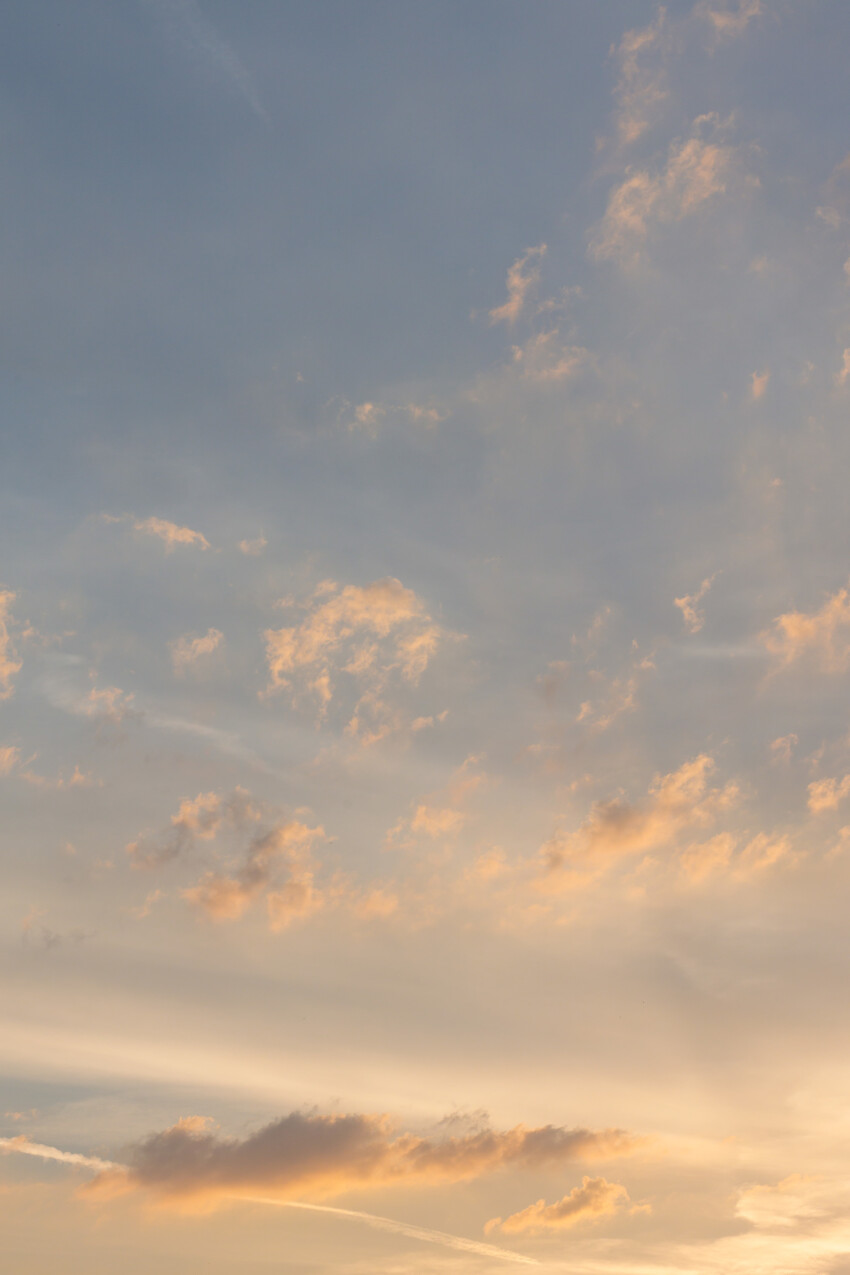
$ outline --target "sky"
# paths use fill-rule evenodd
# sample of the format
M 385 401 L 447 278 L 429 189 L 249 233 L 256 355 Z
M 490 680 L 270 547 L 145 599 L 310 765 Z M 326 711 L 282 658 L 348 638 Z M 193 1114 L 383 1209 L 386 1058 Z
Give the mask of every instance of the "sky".
M 850 888 L 850 521 L 845 484 L 850 455 L 850 7 L 823 0 L 358 0 L 9 0 L 0 52 L 2 171 L 0 706 L 0 1228 L 13 1275 L 486 1275 L 522 1264 L 555 1275 L 850 1275 L 847 893 Z

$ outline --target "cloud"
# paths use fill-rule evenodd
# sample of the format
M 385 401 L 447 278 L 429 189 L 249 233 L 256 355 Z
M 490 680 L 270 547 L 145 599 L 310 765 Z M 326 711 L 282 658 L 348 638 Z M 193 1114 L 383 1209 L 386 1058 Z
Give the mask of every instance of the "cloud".
M 790 763 L 793 752 L 799 742 L 799 739 L 796 733 L 792 732 L 785 736 L 779 737 L 771 742 L 770 747 L 773 762 L 786 764 Z
M 655 227 L 678 222 L 694 214 L 716 196 L 724 194 L 736 169 L 737 151 L 733 146 L 717 141 L 706 141 L 700 134 L 705 123 L 717 127 L 716 117 L 705 117 L 695 121 L 692 135 L 684 141 L 676 141 L 670 146 L 665 167 L 654 174 L 646 170 L 629 170 L 624 181 L 611 192 L 604 216 L 592 235 L 589 253 L 598 260 L 611 259 L 626 265 L 638 263 Z
M 238 542 L 238 548 L 245 556 L 259 556 L 267 546 L 268 542 L 266 538 L 262 534 L 252 539 L 244 539 Z
M 674 605 L 682 611 L 683 621 L 688 632 L 694 634 L 700 631 L 704 624 L 704 613 L 698 610 L 698 605 L 707 594 L 718 574 L 717 571 L 703 580 L 699 588 L 694 594 L 674 599 Z
M 722 787 L 709 787 L 709 778 L 716 764 L 708 754 L 701 754 L 669 774 L 656 776 L 643 803 L 631 804 L 620 798 L 594 804 L 588 818 L 575 833 L 554 838 L 544 846 L 541 855 L 547 873 L 551 873 L 572 862 L 602 861 L 620 856 L 661 849 L 673 842 L 679 832 L 691 826 L 708 826 L 724 811 L 732 807 L 739 797 L 738 785 L 731 781 Z
M 663 68 L 652 60 L 666 45 L 666 11 L 659 7 L 654 21 L 646 27 L 628 31 L 624 34 L 617 49 L 617 58 L 619 65 L 619 78 L 614 91 L 618 104 L 616 123 L 619 144 L 625 146 L 632 144 L 646 131 L 659 106 L 668 96 Z
M 841 802 L 850 794 L 850 774 L 846 774 L 840 781 L 836 778 L 825 778 L 811 782 L 808 786 L 808 809 L 814 814 L 836 810 Z
M 538 1265 L 536 1259 L 489 1244 L 429 1228 L 418 1227 L 401 1221 L 355 1210 L 308 1202 L 241 1195 L 243 1202 L 313 1211 L 361 1222 L 373 1228 L 454 1249 L 520 1264 Z M 0 1152 L 24 1154 L 103 1172 L 125 1169 L 121 1165 L 95 1157 L 69 1152 L 50 1146 L 30 1142 L 24 1135 L 12 1138 L 0 1138 Z M 190 1117 L 179 1120 L 175 1128 L 191 1132 L 202 1132 L 209 1123 L 205 1118 Z M 7 1119 L 19 1120 L 35 1116 L 39 1113 L 34 1110 L 29 1113 L 6 1112 Z
M 528 264 L 546 254 L 547 247 L 544 243 L 527 250 L 525 254 L 516 260 L 508 270 L 507 279 L 508 299 L 504 304 L 489 311 L 490 324 L 505 322 L 512 326 L 516 323 L 523 311 L 530 292 L 539 283 L 540 273 L 539 266 Z
M 293 686 L 293 677 L 299 676 L 301 685 L 318 703 L 323 715 L 335 692 L 334 679 L 343 674 L 371 685 L 372 708 L 384 709 L 376 693 L 394 672 L 404 681 L 415 683 L 421 677 L 444 636 L 443 630 L 432 621 L 419 597 L 395 578 L 386 578 L 361 587 L 350 585 L 340 588 L 333 580 L 322 583 L 306 604 L 306 617 L 297 625 L 264 631 L 270 679 L 267 694 Z
M 534 335 L 523 346 L 512 346 L 513 362 L 524 378 L 539 383 L 556 383 L 572 377 L 587 367 L 592 361 L 592 356 L 586 348 L 565 343 L 557 328 Z
M 779 659 L 780 667 L 784 668 L 805 658 L 809 659 L 824 673 L 844 672 L 850 664 L 850 595 L 846 586 L 829 595 L 820 610 L 810 613 L 795 611 L 779 615 L 773 622 L 772 629 L 760 635 L 760 639 L 770 653 Z
M 842 361 L 842 366 L 839 372 L 835 376 L 835 384 L 839 387 L 843 387 L 847 382 L 850 375 L 850 348 L 843 350 Z
M 0 700 L 9 698 L 14 692 L 13 682 L 23 663 L 17 659 L 9 630 L 11 618 L 11 607 L 16 597 L 16 593 L 0 588 Z
M 491 1219 L 485 1226 L 485 1234 L 497 1231 L 507 1234 L 534 1233 L 569 1229 L 585 1221 L 598 1221 L 619 1211 L 630 1201 L 626 1187 L 616 1183 L 610 1183 L 603 1177 L 592 1178 L 584 1175 L 582 1183 L 557 1202 L 547 1205 L 543 1199 L 504 1219 L 498 1218 Z
M 213 791 L 198 794 L 194 799 L 183 799 L 167 830 L 155 835 L 146 835 L 127 845 L 126 850 L 137 867 L 156 867 L 175 859 L 191 847 L 196 840 L 213 840 L 225 820 L 238 830 L 260 818 L 260 811 L 252 802 L 250 794 L 238 786 L 228 798 L 223 798 Z
M 199 59 L 222 78 L 243 100 L 258 118 L 268 123 L 268 115 L 260 99 L 252 77 L 234 50 L 221 36 L 205 16 L 195 0 L 148 0 L 159 12 L 169 32 L 176 37 L 190 55 Z
M 210 627 L 204 636 L 194 638 L 187 634 L 180 637 L 169 644 L 175 674 L 179 676 L 183 675 L 188 667 L 195 664 L 198 660 L 213 653 L 220 648 L 224 641 L 224 635 L 220 630 Z
M 770 378 L 770 370 L 766 370 L 760 374 L 756 372 L 752 373 L 751 377 L 750 396 L 753 401 L 758 401 L 765 395 Z
M 327 1116 L 294 1112 L 241 1140 L 179 1125 L 154 1134 L 130 1149 L 127 1168 L 105 1170 L 87 1188 L 94 1194 L 109 1195 L 132 1189 L 146 1189 L 165 1201 L 210 1205 L 234 1196 L 249 1196 L 257 1191 L 270 1192 L 280 1201 L 303 1196 L 322 1199 L 365 1187 L 451 1183 L 472 1180 L 506 1167 L 534 1169 L 632 1154 L 643 1141 L 621 1130 L 596 1131 L 549 1126 L 530 1128 L 520 1126 L 504 1131 L 486 1129 L 455 1137 L 430 1137 L 407 1133 L 395 1134 L 387 1116 L 350 1114 Z
M 209 871 L 197 885 L 183 891 L 183 897 L 213 921 L 230 921 L 240 919 L 251 904 L 267 891 L 269 886 L 275 883 L 282 863 L 286 866 L 290 878 L 277 889 L 269 892 L 266 899 L 271 929 L 282 929 L 297 917 L 305 917 L 322 907 L 323 898 L 314 885 L 314 875 L 309 854 L 314 843 L 326 835 L 321 827 L 309 827 L 297 820 L 289 820 L 253 837 L 241 863 L 231 874 Z
M 113 1162 L 91 1156 L 61 1150 L 54 1147 L 33 1142 L 24 1134 L 12 1138 L 0 1137 L 0 1151 L 7 1153 L 17 1153 L 93 1169 L 99 1172 L 110 1172 L 120 1167 Z
M 738 0 L 736 5 L 725 4 L 717 7 L 712 0 L 699 0 L 693 11 L 694 16 L 706 20 L 712 25 L 714 33 L 719 39 L 732 39 L 742 35 L 751 21 L 765 12 L 762 0 Z
M 0 748 L 0 776 L 7 776 L 17 766 L 20 760 L 20 749 L 16 746 L 4 746 Z
M 135 520 L 133 525 L 135 530 L 143 534 L 153 536 L 162 540 L 165 545 L 166 553 L 172 553 L 177 545 L 195 546 L 203 550 L 208 550 L 210 545 L 207 539 L 201 533 L 184 526 L 180 526 L 167 520 L 152 516 L 142 520 Z
M 722 832 L 705 842 L 689 846 L 679 854 L 679 863 L 685 880 L 691 885 L 698 885 L 718 872 L 738 882 L 748 881 L 780 863 L 789 868 L 800 860 L 792 852 L 791 840 L 786 836 L 761 832 L 742 845 L 738 836 L 729 832 Z

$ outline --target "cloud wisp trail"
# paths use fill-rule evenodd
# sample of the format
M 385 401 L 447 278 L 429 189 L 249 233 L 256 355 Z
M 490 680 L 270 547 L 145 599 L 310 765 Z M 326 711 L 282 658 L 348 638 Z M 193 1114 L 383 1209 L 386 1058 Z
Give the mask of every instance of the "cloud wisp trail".
M 321 1212 L 363 1222 L 373 1228 L 468 1252 L 522 1264 L 539 1265 L 536 1259 L 492 1245 L 428 1228 L 424 1228 L 369 1213 L 324 1205 L 291 1201 L 282 1201 L 267 1197 L 239 1197 L 247 1202 Z
M 489 1244 L 363 1212 L 325 1205 L 293 1201 L 284 1201 L 273 1198 L 238 1195 L 231 1198 L 245 1202 L 325 1213 L 360 1222 L 373 1228 L 454 1249 L 520 1264 L 539 1265 L 536 1259 Z M 0 1153 L 18 1153 L 101 1171 L 125 1167 L 114 1162 L 95 1157 L 66 1151 L 43 1144 L 32 1142 L 24 1134 L 14 1137 L 0 1137 Z
M 33 1142 L 23 1134 L 15 1137 L 0 1137 L 0 1152 L 12 1152 L 89 1168 L 99 1171 L 104 1171 L 121 1167 L 115 1163 L 99 1158 L 66 1151 L 46 1145 Z

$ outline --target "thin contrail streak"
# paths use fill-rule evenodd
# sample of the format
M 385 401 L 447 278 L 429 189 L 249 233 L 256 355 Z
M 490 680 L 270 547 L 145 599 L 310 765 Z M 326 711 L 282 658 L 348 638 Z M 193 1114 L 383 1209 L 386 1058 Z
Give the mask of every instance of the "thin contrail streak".
M 280 1200 L 274 1198 L 233 1195 L 232 1199 L 278 1207 L 286 1207 L 325 1213 L 362 1222 L 376 1229 L 459 1250 L 521 1264 L 539 1265 L 536 1259 L 489 1244 L 363 1212 L 326 1205 Z M 0 1151 L 24 1154 L 102 1171 L 125 1167 L 114 1162 L 67 1151 L 30 1141 L 24 1134 L 16 1137 L 0 1137 Z
M 121 1167 L 113 1162 L 94 1157 L 66 1151 L 30 1141 L 24 1134 L 13 1138 L 4 1137 L 0 1138 L 0 1150 L 34 1156 L 44 1159 L 53 1160 L 103 1171 Z
M 423 1228 L 399 1221 L 367 1213 L 325 1205 L 291 1201 L 285 1201 L 267 1197 L 253 1197 L 239 1196 L 247 1202 L 302 1209 L 327 1213 L 363 1222 L 373 1228 L 403 1235 L 427 1242 L 441 1244 L 447 1247 L 523 1264 L 539 1265 L 536 1259 L 492 1245 L 428 1228 Z

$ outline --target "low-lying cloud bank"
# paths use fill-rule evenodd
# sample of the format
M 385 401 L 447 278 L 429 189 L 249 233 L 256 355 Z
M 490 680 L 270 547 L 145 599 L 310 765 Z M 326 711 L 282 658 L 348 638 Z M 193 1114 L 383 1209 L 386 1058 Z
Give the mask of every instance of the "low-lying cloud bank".
M 151 1191 L 165 1201 L 211 1205 L 230 1197 L 271 1191 L 280 1201 L 298 1197 L 329 1198 L 354 1189 L 392 1185 L 446 1183 L 473 1179 L 508 1166 L 533 1169 L 575 1162 L 606 1160 L 634 1153 L 646 1140 L 621 1130 L 569 1129 L 551 1125 L 534 1128 L 520 1126 L 504 1131 L 480 1130 L 456 1137 L 435 1138 L 408 1133 L 395 1134 L 387 1116 L 352 1114 L 328 1116 L 293 1112 L 242 1140 L 217 1136 L 198 1118 L 185 1119 L 127 1149 L 124 1165 L 100 1172 L 84 1190 L 103 1197 L 139 1189 Z

